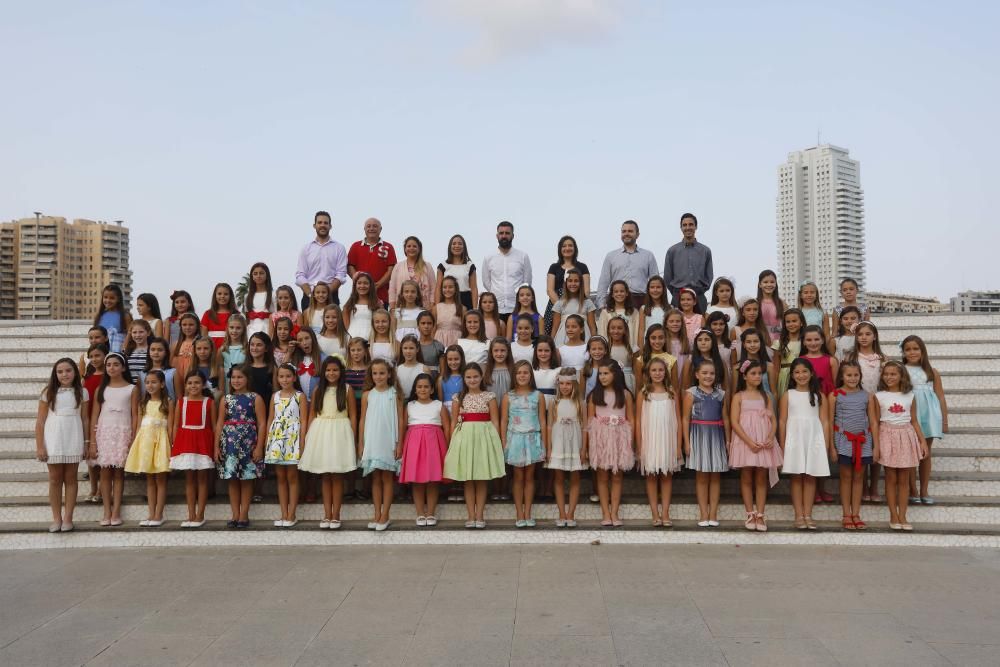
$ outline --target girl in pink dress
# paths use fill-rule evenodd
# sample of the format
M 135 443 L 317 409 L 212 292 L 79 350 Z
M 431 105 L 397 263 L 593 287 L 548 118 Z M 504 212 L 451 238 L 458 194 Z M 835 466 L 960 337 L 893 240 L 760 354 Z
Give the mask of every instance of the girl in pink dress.
M 626 388 L 624 374 L 618 362 L 611 359 L 603 359 L 597 366 L 597 385 L 588 397 L 588 436 L 591 467 L 597 471 L 597 486 L 602 515 L 601 527 L 623 526 L 619 515 L 624 473 L 636 464 L 633 446 L 634 397 Z
M 764 270 L 759 275 L 758 279 L 757 300 L 760 311 L 760 316 L 766 327 L 771 340 L 775 341 L 779 339 L 782 327 L 783 317 L 786 306 L 779 296 L 776 275 L 773 270 Z
M 399 478 L 400 484 L 412 484 L 417 527 L 437 525 L 436 512 L 440 483 L 442 479 L 444 459 L 451 430 L 449 414 L 435 394 L 433 381 L 429 374 L 422 373 L 416 377 L 406 407 L 407 424 L 405 437 L 396 452 L 397 458 L 401 459 Z
M 498 307 L 496 296 L 490 292 L 482 292 L 479 297 L 479 309 L 482 315 L 486 336 L 488 340 L 492 340 L 498 336 L 503 329 L 503 324 L 499 318 Z
M 441 281 L 440 290 L 441 294 L 440 301 L 432 307 L 436 323 L 436 329 L 434 335 L 435 340 L 439 341 L 445 348 L 456 343 L 461 333 L 461 324 L 464 313 L 464 308 L 459 299 L 458 281 L 453 276 L 446 276 Z
M 909 482 L 912 471 L 928 453 L 926 442 L 917 417 L 917 408 L 910 379 L 905 367 L 899 361 L 888 361 L 882 368 L 876 399 L 880 410 L 880 421 L 874 447 L 874 459 L 885 467 L 886 493 L 890 516 L 889 526 L 893 530 L 913 531 L 913 526 L 907 522 Z
M 740 469 L 740 487 L 746 513 L 745 529 L 763 532 L 767 530 L 765 510 L 768 487 L 778 483 L 778 471 L 783 462 L 782 452 L 776 440 L 776 423 L 773 406 L 763 383 L 766 367 L 761 360 L 743 360 L 737 368 L 737 384 L 730 411 L 732 430 L 729 452 L 730 468 Z

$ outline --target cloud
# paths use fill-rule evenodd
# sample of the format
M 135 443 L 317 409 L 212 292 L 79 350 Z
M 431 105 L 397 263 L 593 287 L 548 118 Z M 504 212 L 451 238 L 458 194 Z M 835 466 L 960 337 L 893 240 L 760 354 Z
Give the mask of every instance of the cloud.
M 470 44 L 463 50 L 463 58 L 476 65 L 493 62 L 507 56 L 524 54 L 549 48 L 557 44 L 586 44 L 598 41 L 610 34 L 617 26 L 620 20 L 619 5 L 611 0 L 427 0 L 432 11 L 442 17 L 472 28 L 474 32 Z

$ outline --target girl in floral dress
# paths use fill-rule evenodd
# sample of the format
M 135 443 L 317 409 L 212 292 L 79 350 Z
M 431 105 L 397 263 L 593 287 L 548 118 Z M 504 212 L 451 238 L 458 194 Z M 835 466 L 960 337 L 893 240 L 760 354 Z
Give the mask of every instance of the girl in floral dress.
M 308 414 L 306 396 L 301 389 L 295 366 L 283 363 L 277 370 L 278 391 L 274 393 L 271 405 L 264 463 L 275 466 L 279 506 L 282 514 L 281 518 L 274 521 L 275 527 L 292 527 L 297 523 L 296 514 L 299 495 L 298 465 L 300 457 L 301 445 L 304 441 L 306 430 L 301 417 Z
M 248 514 L 252 496 L 254 481 L 263 474 L 263 455 L 266 418 L 266 410 L 264 400 L 249 389 L 250 371 L 244 366 L 234 366 L 229 373 L 230 394 L 225 394 L 216 425 L 217 460 L 220 479 L 229 480 L 229 495 L 232 517 L 226 526 L 230 528 L 248 528 L 250 523 Z

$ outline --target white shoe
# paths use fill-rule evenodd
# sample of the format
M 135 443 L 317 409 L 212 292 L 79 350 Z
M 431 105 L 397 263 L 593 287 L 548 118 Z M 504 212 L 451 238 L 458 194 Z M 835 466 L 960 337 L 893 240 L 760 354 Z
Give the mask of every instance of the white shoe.
M 337 530 L 341 528 L 341 521 L 337 520 L 331 520 L 329 523 L 328 528 L 332 530 Z
M 426 517 L 422 516 L 418 516 L 417 518 L 416 516 L 416 525 L 420 527 L 426 526 L 427 525 L 427 521 Z
M 475 524 L 475 528 L 480 529 L 484 529 L 487 525 L 485 520 L 478 520 L 474 522 Z
M 378 532 L 382 532 L 384 531 L 390 526 L 391 522 L 386 521 L 388 522 L 382 523 L 377 523 L 375 526 L 375 530 Z
M 273 522 L 274 527 L 283 527 L 284 523 L 283 519 L 278 519 Z
M 473 520 L 470 520 L 465 522 L 464 527 L 467 529 L 473 529 L 477 527 L 477 522 Z
M 367 527 L 370 530 L 376 530 L 378 524 L 376 522 L 372 521 L 373 522 L 368 522 Z
M 565 524 L 567 528 L 576 528 L 577 526 L 577 522 L 572 519 L 568 519 L 570 520 L 566 520 L 566 524 Z
M 708 527 L 711 525 L 709 521 L 705 520 L 701 521 L 698 521 L 697 525 L 700 527 Z
M 319 526 L 320 529 L 329 529 L 330 527 L 330 521 L 328 520 L 324 519 L 320 521 Z
M 436 517 L 434 516 L 428 516 L 425 520 L 426 526 L 430 527 L 435 526 L 437 525 L 438 521 Z
M 297 519 L 293 519 L 295 520 L 286 520 L 282 521 L 282 527 L 288 528 L 293 527 L 298 523 Z
M 183 521 L 179 524 L 181 528 L 189 528 L 193 522 L 189 521 Z
M 198 528 L 202 527 L 205 523 L 205 519 L 200 521 L 188 522 L 188 527 L 191 528 Z
M 707 522 L 709 527 L 719 527 L 720 525 L 719 521 L 715 520 L 710 520 Z
M 596 503 L 600 501 L 599 496 L 595 494 L 591 494 L 589 498 L 589 499 L 591 503 Z
M 150 523 L 148 519 L 146 520 L 142 520 L 139 522 L 139 526 L 144 527 L 148 527 Z
M 557 519 L 555 522 L 555 526 L 558 528 L 563 528 L 567 526 L 567 521 L 563 519 Z
M 164 521 L 162 520 L 150 520 L 145 524 L 149 527 L 159 527 L 163 525 Z

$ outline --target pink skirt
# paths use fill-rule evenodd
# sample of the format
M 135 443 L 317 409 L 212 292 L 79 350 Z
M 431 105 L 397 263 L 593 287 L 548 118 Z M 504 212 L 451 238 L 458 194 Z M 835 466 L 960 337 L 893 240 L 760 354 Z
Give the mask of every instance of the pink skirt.
M 733 431 L 731 439 L 729 457 L 729 466 L 733 468 L 754 467 L 780 469 L 783 463 L 782 451 L 776 440 L 772 438 L 770 447 L 756 451 Z M 755 442 L 767 440 L 770 434 L 771 420 L 759 410 L 744 410 L 741 414 L 740 426 Z
M 399 476 L 399 483 L 419 483 L 438 482 L 442 480 L 443 463 L 447 449 L 442 427 L 437 425 L 416 425 L 407 427 L 404 443 Z
M 920 441 L 914 429 L 912 424 L 897 425 L 881 423 L 879 427 L 879 442 L 880 456 L 878 462 L 887 467 L 894 468 L 910 468 L 918 466 L 921 457 L 921 450 Z
M 606 418 L 594 417 L 590 422 L 588 429 L 589 457 L 592 469 L 608 470 L 614 473 L 627 471 L 633 468 L 635 464 L 635 456 L 633 447 L 632 428 L 631 424 L 627 422 L 617 423 L 609 423 Z

